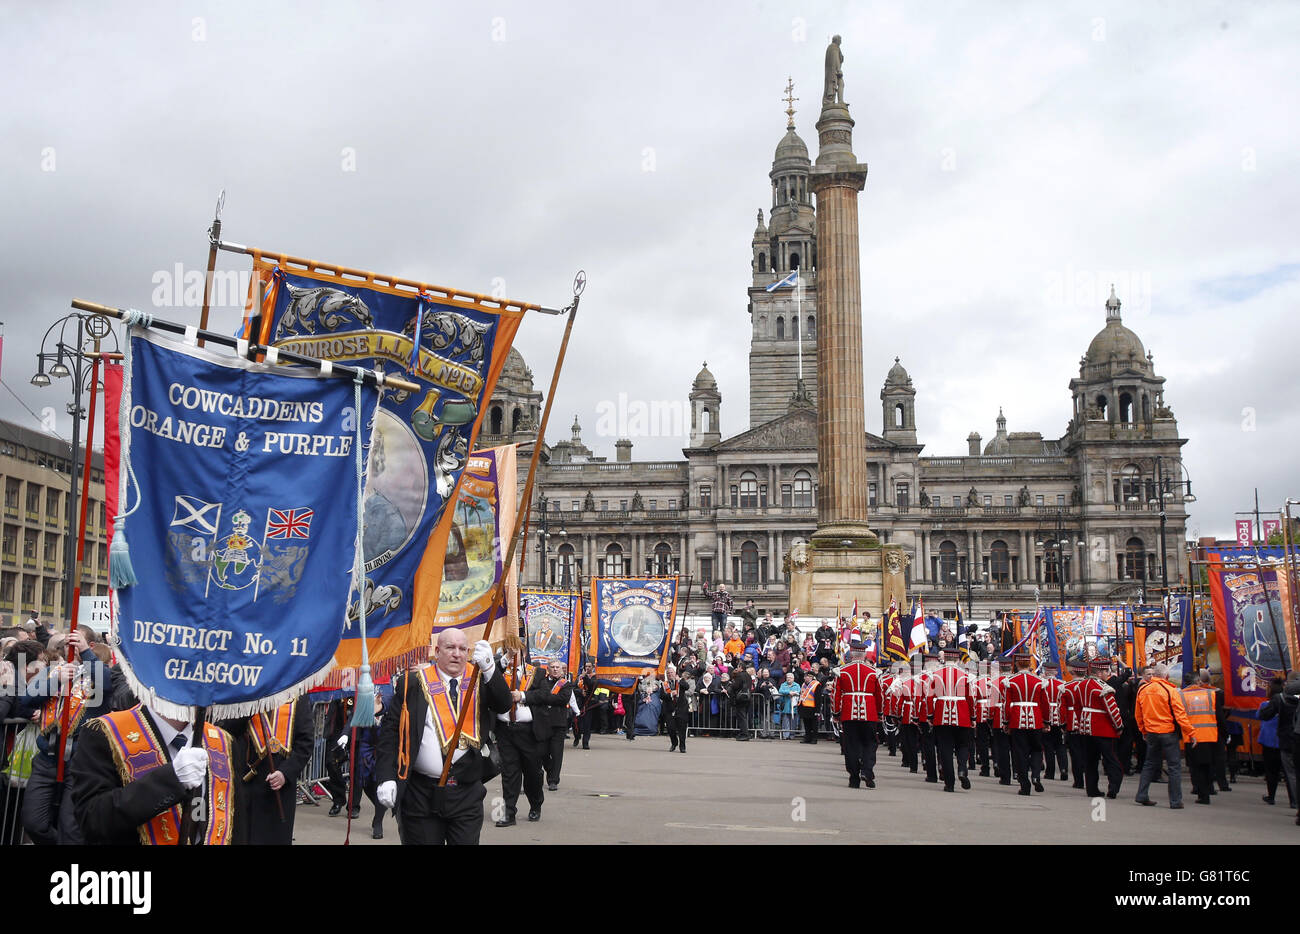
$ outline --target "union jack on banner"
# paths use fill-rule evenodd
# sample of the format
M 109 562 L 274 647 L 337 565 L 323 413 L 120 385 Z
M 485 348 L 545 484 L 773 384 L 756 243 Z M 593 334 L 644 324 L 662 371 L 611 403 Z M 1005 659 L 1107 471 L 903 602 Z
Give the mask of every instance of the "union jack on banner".
M 271 509 L 268 513 L 266 538 L 297 538 L 304 539 L 308 538 L 311 524 L 315 510 L 308 508 L 283 510 Z

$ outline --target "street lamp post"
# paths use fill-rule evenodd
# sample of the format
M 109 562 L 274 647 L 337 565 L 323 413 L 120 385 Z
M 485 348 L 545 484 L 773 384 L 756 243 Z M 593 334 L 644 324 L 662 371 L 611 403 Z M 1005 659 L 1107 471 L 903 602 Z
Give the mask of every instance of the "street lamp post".
M 540 578 L 543 585 L 548 584 L 548 574 L 549 540 L 554 537 L 567 537 L 567 530 L 562 516 L 557 515 L 559 523 L 559 530 L 553 533 L 547 499 L 543 494 L 539 499 L 538 505 L 539 515 L 537 520 L 538 538 L 538 547 L 540 570 Z M 555 582 L 553 572 L 549 576 L 549 585 L 554 586 Z M 568 583 L 566 579 L 565 584 L 567 589 Z
M 81 404 L 82 396 L 87 388 L 102 340 L 111 333 L 108 319 L 98 315 L 71 313 L 59 319 L 47 329 L 37 355 L 38 371 L 31 379 L 31 384 L 41 389 L 51 384 L 51 379 L 71 378 L 72 398 L 66 409 L 73 420 L 71 464 L 67 516 L 67 529 L 64 545 L 65 574 L 63 596 L 63 616 L 70 619 L 72 615 L 71 599 L 76 587 L 77 521 L 77 491 L 79 470 L 86 471 L 90 453 L 80 457 L 81 420 L 86 414 Z M 69 328 L 75 324 L 75 340 L 69 340 Z M 93 354 L 86 349 L 87 335 L 92 345 Z
M 964 586 L 966 590 L 968 608 L 967 617 L 968 622 L 973 621 L 973 587 L 972 576 L 968 568 L 968 572 L 964 580 L 959 580 L 956 570 L 951 573 L 951 579 L 955 590 L 960 586 Z M 981 576 L 982 581 L 986 586 L 989 574 L 985 572 Z
M 1086 547 L 1086 543 L 1080 538 L 1073 541 L 1065 536 L 1066 529 L 1063 510 L 1058 507 L 1056 517 L 1055 534 L 1052 539 L 1037 539 L 1035 544 L 1044 549 L 1044 557 L 1055 551 L 1055 566 L 1059 589 L 1061 606 L 1065 606 L 1064 551 L 1073 544 L 1079 547 Z

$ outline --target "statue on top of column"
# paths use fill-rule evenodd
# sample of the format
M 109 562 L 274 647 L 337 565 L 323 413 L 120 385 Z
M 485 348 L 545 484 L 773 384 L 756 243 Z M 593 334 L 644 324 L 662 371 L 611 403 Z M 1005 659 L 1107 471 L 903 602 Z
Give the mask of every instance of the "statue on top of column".
M 842 69 L 843 55 L 840 47 L 841 39 L 840 35 L 834 35 L 825 55 L 825 73 L 823 103 L 828 104 L 836 103 L 843 104 L 844 100 L 843 94 L 844 84 Z

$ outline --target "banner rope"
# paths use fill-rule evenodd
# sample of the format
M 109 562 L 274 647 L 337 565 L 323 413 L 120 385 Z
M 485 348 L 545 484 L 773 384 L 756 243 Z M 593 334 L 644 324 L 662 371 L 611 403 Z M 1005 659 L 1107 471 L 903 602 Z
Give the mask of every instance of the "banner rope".
M 354 381 L 354 410 L 356 412 L 354 442 L 356 486 L 356 505 L 357 527 L 354 550 L 353 585 L 357 592 L 362 656 L 356 690 L 352 728 L 375 726 L 374 705 L 374 687 L 369 659 L 366 620 L 366 603 L 363 541 L 364 519 L 364 503 L 363 498 L 364 470 L 362 448 L 361 404 L 362 376 L 359 370 Z
M 114 535 L 109 556 L 109 583 L 113 591 L 136 585 L 138 581 L 131 562 L 128 543 L 125 535 L 128 516 L 139 508 L 141 501 L 140 489 L 130 458 L 130 443 L 129 420 L 133 365 L 131 329 L 136 326 L 147 328 L 153 324 L 153 314 L 127 308 L 121 316 L 127 330 L 123 358 L 123 377 L 119 407 L 120 464 L 125 468 L 119 470 L 118 514 L 113 517 Z M 128 492 L 128 479 L 135 492 L 135 505 L 127 510 Z

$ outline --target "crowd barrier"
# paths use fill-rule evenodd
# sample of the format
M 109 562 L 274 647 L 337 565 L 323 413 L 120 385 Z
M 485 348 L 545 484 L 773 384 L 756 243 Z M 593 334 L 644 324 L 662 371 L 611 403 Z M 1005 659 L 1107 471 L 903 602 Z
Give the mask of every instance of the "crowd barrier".
M 763 739 L 780 739 L 784 731 L 790 737 L 804 738 L 803 721 L 796 710 L 787 729 L 783 731 L 782 724 L 773 717 L 782 707 L 782 699 L 763 692 L 747 694 L 748 702 L 738 704 L 727 694 L 696 695 L 696 709 L 691 713 L 688 729 L 688 736 L 735 736 L 742 730 L 748 731 L 751 736 Z M 817 719 L 819 736 L 831 736 L 834 728 L 827 704 L 820 704 Z
M 21 812 L 24 789 L 30 776 L 32 756 L 35 752 L 35 733 L 29 720 L 7 719 L 0 723 L 0 845 L 17 845 L 22 842 Z

